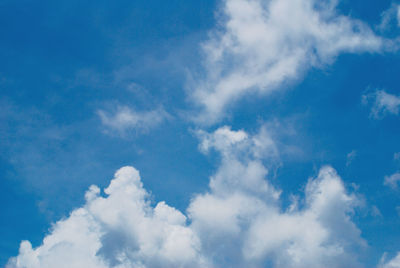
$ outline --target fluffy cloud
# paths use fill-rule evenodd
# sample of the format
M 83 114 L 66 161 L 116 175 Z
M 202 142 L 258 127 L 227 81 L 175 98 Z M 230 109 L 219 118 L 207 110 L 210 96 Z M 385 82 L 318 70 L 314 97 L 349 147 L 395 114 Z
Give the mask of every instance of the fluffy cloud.
M 220 166 L 210 181 L 210 190 L 206 193 L 198 195 L 193 199 L 188 209 L 188 214 L 192 222 L 192 226 L 202 242 L 202 252 L 214 260 L 218 267 L 232 266 L 233 261 L 235 267 L 259 267 L 269 263 L 274 267 L 357 267 L 358 263 L 352 254 L 354 249 L 365 245 L 358 229 L 351 221 L 350 216 L 359 202 L 355 196 L 347 193 L 341 180 L 333 168 L 327 166 L 322 168 L 317 177 L 308 181 L 305 192 L 305 200 L 300 204 L 296 200 L 288 209 L 283 210 L 279 203 L 281 193 L 267 180 L 268 172 L 261 159 L 274 156 L 274 145 L 268 137 L 267 132 L 261 131 L 259 135 L 249 136 L 242 131 L 233 131 L 224 126 L 211 134 L 204 135 L 200 149 L 214 149 L 220 152 L 222 157 Z M 269 153 L 260 156 L 260 151 Z
M 193 99 L 204 110 L 197 119 L 204 123 L 215 122 L 223 117 L 226 106 L 246 94 L 253 93 L 267 94 L 284 84 L 299 78 L 304 71 L 311 67 L 319 67 L 332 61 L 339 53 L 348 52 L 373 52 L 380 51 L 390 44 L 375 35 L 367 25 L 358 20 L 338 14 L 336 8 L 337 0 L 318 1 L 314 0 L 273 0 L 269 1 L 255 0 L 224 0 L 219 23 L 221 27 L 210 34 L 210 39 L 203 44 L 203 50 L 206 58 L 204 63 L 205 73 L 194 86 Z
M 398 184 L 400 181 L 400 173 L 395 173 L 389 176 L 385 176 L 384 183 L 384 185 L 391 187 L 393 189 L 397 189 L 398 185 Z
M 268 179 L 268 162 L 277 157 L 274 142 L 269 138 L 267 130 L 263 129 L 257 134 L 251 135 L 243 131 L 235 131 L 223 126 L 212 133 L 199 132 L 201 150 L 205 153 L 214 150 L 221 154 L 221 162 L 216 172 L 210 179 L 209 191 L 194 196 L 187 209 L 187 216 L 162 201 L 153 207 L 149 200 L 149 195 L 143 187 L 138 171 L 132 167 L 124 167 L 117 171 L 114 178 L 102 194 L 98 186 L 91 186 L 87 192 L 85 205 L 75 210 L 66 218 L 56 223 L 38 248 L 33 248 L 27 240 L 21 243 L 19 255 L 10 260 L 6 268 L 86 267 L 258 267 L 262 266 L 283 267 L 359 267 L 355 252 L 366 245 L 358 229 L 350 219 L 359 202 L 355 195 L 347 192 L 342 181 L 333 168 L 327 166 L 322 168 L 316 178 L 310 178 L 305 187 L 305 198 L 296 197 L 288 208 L 282 208 L 280 201 L 281 192 Z
M 148 200 L 148 193 L 144 190 L 138 171 L 132 167 L 124 167 L 117 171 L 114 178 L 104 192 L 106 196 L 102 197 L 98 186 L 91 186 L 86 195 L 86 203 L 83 207 L 73 211 L 68 218 L 55 223 L 50 234 L 46 236 L 41 246 L 33 250 L 28 241 L 21 242 L 19 256 L 10 260 L 8 267 L 50 268 L 57 267 L 90 267 L 179 267 L 204 267 L 204 261 L 199 254 L 200 242 L 193 231 L 186 226 L 186 217 L 180 212 L 162 202 L 158 203 L 153 209 Z
M 102 123 L 106 128 L 112 130 L 113 132 L 117 131 L 121 135 L 125 134 L 125 132 L 129 130 L 133 130 L 140 131 L 147 130 L 160 124 L 171 116 L 162 108 L 148 111 L 136 111 L 126 106 L 118 106 L 116 112 L 114 113 L 107 112 L 103 110 L 99 110 L 98 113 Z
M 376 90 L 375 92 L 369 93 L 362 96 L 363 104 L 372 104 L 370 116 L 373 118 L 378 119 L 390 114 L 398 115 L 400 107 L 400 97 L 386 92 L 383 90 Z

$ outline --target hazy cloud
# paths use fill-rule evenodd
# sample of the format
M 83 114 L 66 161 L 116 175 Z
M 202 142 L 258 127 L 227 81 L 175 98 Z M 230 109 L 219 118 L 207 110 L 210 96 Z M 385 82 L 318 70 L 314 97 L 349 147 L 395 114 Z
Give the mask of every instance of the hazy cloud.
M 103 110 L 98 110 L 98 114 L 104 127 L 110 132 L 116 132 L 121 135 L 127 134 L 125 133 L 130 130 L 139 131 L 145 131 L 157 126 L 167 119 L 172 117 L 162 108 L 159 108 L 154 110 L 146 111 L 137 111 L 133 109 L 126 106 L 118 106 L 116 112 L 107 112 Z
M 382 214 L 378 207 L 374 205 L 373 207 L 372 205 L 371 211 L 371 215 L 374 217 L 382 217 Z
M 357 152 L 356 150 L 352 150 L 351 152 L 347 154 L 346 159 L 346 166 L 349 166 L 357 156 Z
M 397 189 L 398 185 L 398 184 L 400 181 L 400 173 L 395 173 L 389 176 L 385 176 L 384 183 L 384 185 L 388 186 L 393 189 Z
M 362 98 L 363 103 L 367 105 L 367 104 L 371 105 L 371 110 L 370 115 L 372 118 L 379 119 L 387 115 L 387 114 L 391 114 L 398 115 L 400 106 L 400 97 L 392 94 L 390 94 L 383 90 L 377 90 L 373 92 L 363 95 Z
M 390 29 L 393 24 L 397 27 L 400 27 L 400 5 L 395 3 L 391 3 L 393 4 L 386 10 L 381 14 L 381 22 L 378 28 L 380 31 L 384 31 Z

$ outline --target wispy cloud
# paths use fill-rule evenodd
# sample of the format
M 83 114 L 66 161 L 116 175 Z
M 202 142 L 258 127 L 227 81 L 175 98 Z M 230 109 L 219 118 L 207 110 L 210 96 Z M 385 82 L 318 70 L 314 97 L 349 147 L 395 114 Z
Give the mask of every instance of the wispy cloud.
M 275 0 L 271 1 L 251 0 L 225 0 L 223 4 L 218 25 L 222 26 L 210 33 L 211 37 L 202 47 L 206 58 L 204 62 L 205 73 L 191 86 L 194 88 L 191 96 L 194 102 L 198 104 L 202 110 L 197 120 L 207 124 L 223 119 L 226 108 L 246 94 L 255 93 L 268 94 L 291 81 L 298 79 L 309 67 L 320 67 L 333 61 L 336 56 L 343 52 L 377 52 L 390 45 L 381 38 L 375 35 L 365 23 L 337 13 L 336 6 L 338 1 L 292 0 Z
M 398 252 L 396 256 L 391 259 L 387 260 L 387 254 L 385 253 L 381 259 L 380 263 L 378 266 L 378 268 L 396 268 L 400 267 L 400 252 Z
M 400 107 L 400 97 L 396 95 L 388 93 L 384 90 L 376 90 L 376 91 L 366 94 L 362 96 L 362 102 L 366 105 L 371 105 L 370 116 L 375 119 L 379 119 L 389 114 L 398 115 Z
M 382 217 L 382 213 L 381 212 L 377 206 L 373 205 L 371 208 L 371 215 L 374 217 Z
M 396 27 L 400 27 L 400 5 L 396 3 L 392 3 L 392 5 L 386 10 L 381 14 L 381 22 L 377 28 L 381 31 L 385 31 L 393 27 L 393 22 Z
M 347 154 L 346 159 L 346 166 L 349 166 L 357 156 L 357 152 L 356 150 L 352 150 L 351 152 Z
M 107 112 L 103 110 L 98 110 L 97 112 L 100 118 L 103 125 L 106 129 L 107 133 L 113 134 L 115 132 L 119 135 L 124 135 L 128 132 L 133 130 L 139 132 L 146 131 L 159 125 L 167 119 L 172 117 L 162 108 L 158 108 L 153 110 L 145 111 L 137 111 L 127 106 L 118 106 L 115 112 Z
M 389 176 L 386 176 L 384 179 L 384 185 L 388 186 L 393 189 L 397 189 L 400 181 L 400 173 L 395 173 Z

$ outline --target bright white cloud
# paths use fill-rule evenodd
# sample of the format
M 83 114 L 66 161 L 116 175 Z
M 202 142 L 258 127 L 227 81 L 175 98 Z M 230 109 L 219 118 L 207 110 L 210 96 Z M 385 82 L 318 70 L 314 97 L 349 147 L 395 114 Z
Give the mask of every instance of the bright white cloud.
M 386 254 L 382 257 L 380 265 L 379 264 L 378 268 L 400 268 L 400 251 L 394 258 L 387 261 L 386 260 Z
M 391 187 L 393 189 L 397 189 L 398 185 L 400 181 L 400 173 L 395 173 L 389 176 L 385 176 L 384 183 L 384 185 Z
M 203 44 L 203 50 L 206 58 L 204 62 L 205 72 L 204 77 L 194 85 L 193 99 L 203 110 L 201 114 L 197 119 L 201 122 L 206 123 L 214 122 L 222 118 L 226 108 L 245 94 L 256 93 L 266 94 L 289 82 L 298 79 L 309 67 L 319 67 L 332 61 L 339 53 L 348 52 L 374 52 L 382 50 L 386 44 L 381 38 L 376 36 L 367 25 L 360 21 L 337 13 L 336 6 L 338 1 L 334 0 L 321 1 L 311 0 L 273 0 L 269 1 L 255 0 L 224 0 L 219 22 L 220 28 L 212 32 L 208 41 Z
M 56 223 L 53 227 L 51 233 L 45 237 L 41 246 L 33 250 L 28 241 L 22 241 L 18 257 L 11 259 L 7 267 L 51 268 L 58 267 L 94 268 L 115 267 L 206 267 L 205 262 L 199 254 L 200 242 L 193 231 L 186 226 L 186 217 L 180 212 L 162 202 L 158 203 L 153 209 L 148 200 L 148 194 L 143 188 L 138 171 L 131 167 L 124 167 L 116 172 L 115 177 L 104 191 L 105 197 L 100 196 L 100 189 L 96 186 L 91 186 L 86 195 L 86 203 L 83 207 L 73 211 L 69 217 Z
M 116 112 L 112 113 L 101 110 L 97 111 L 103 125 L 108 129 L 115 131 L 123 135 L 126 131 L 133 130 L 140 131 L 147 130 L 160 124 L 167 119 L 171 117 L 165 110 L 161 108 L 149 111 L 136 111 L 126 106 L 118 106 Z
M 9 261 L 7 268 L 101 267 L 259 267 L 269 263 L 274 267 L 359 267 L 355 251 L 366 244 L 350 218 L 359 202 L 356 196 L 347 192 L 341 179 L 331 167 L 323 167 L 316 178 L 309 179 L 305 189 L 305 199 L 293 198 L 294 202 L 285 210 L 280 205 L 281 192 L 268 179 L 268 170 L 264 162 L 276 158 L 275 145 L 264 128 L 255 136 L 242 131 L 235 131 L 223 126 L 212 133 L 199 132 L 201 143 L 200 147 L 203 152 L 214 150 L 221 154 L 221 162 L 216 172 L 210 179 L 209 191 L 195 196 L 188 206 L 187 216 L 162 201 L 155 206 L 150 205 L 149 195 L 143 187 L 138 171 L 131 167 L 124 167 L 117 171 L 114 178 L 102 195 L 98 186 L 91 186 L 86 195 L 86 205 L 73 211 L 67 218 L 55 223 L 50 233 L 45 237 L 41 246 L 34 249 L 28 241 L 21 242 L 19 255 Z
M 280 192 L 267 180 L 268 170 L 262 163 L 263 156 L 259 154 L 258 144 L 265 149 L 261 150 L 273 152 L 275 145 L 267 138 L 266 131 L 252 137 L 241 131 L 234 131 L 224 127 L 204 136 L 201 148 L 214 149 L 220 152 L 222 156 L 220 167 L 210 181 L 210 192 L 195 196 L 188 209 L 188 214 L 192 222 L 192 227 L 199 236 L 202 243 L 202 250 L 206 256 L 214 256 L 214 261 L 221 267 L 230 266 L 227 260 L 232 261 L 239 267 L 258 267 L 269 261 L 276 267 L 358 267 L 357 261 L 351 253 L 354 248 L 366 244 L 360 237 L 360 232 L 349 218 L 358 201 L 355 196 L 347 193 L 341 180 L 331 167 L 322 168 L 317 178 L 309 180 L 306 187 L 304 205 L 300 206 L 295 202 L 284 212 L 279 204 Z M 256 143 L 260 134 L 267 143 Z
M 377 90 L 374 92 L 369 93 L 362 96 L 362 100 L 364 104 L 372 104 L 371 109 L 370 116 L 373 118 L 378 119 L 390 114 L 398 115 L 400 107 L 400 97 L 392 94 L 390 94 L 383 90 Z

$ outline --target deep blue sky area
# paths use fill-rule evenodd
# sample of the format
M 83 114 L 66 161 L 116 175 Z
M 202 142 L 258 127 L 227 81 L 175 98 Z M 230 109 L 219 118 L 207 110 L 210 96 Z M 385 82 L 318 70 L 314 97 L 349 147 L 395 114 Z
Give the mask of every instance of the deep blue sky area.
M 215 13 L 222 4 L 218 1 L 185 1 L 181 0 L 159 1 L 31 1 L 27 0 L 15 1 L 0 0 L 0 266 L 5 265 L 10 257 L 18 255 L 20 240 L 30 240 L 34 247 L 39 246 L 52 223 L 68 215 L 70 211 L 84 203 L 84 193 L 92 183 L 106 188 L 116 169 L 126 165 L 134 165 L 140 172 L 145 188 L 150 191 L 155 202 L 164 200 L 184 213 L 193 195 L 207 190 L 209 178 L 217 168 L 219 160 L 215 154 L 205 155 L 198 150 L 199 142 L 195 132 L 200 127 L 185 117 L 193 105 L 188 99 L 188 73 L 199 70 L 203 61 L 200 47 L 217 23 Z M 295 149 L 297 153 L 281 153 L 279 166 L 270 174 L 272 183 L 283 191 L 281 202 L 284 208 L 292 193 L 301 195 L 309 177 L 316 176 L 321 166 L 332 164 L 349 189 L 355 189 L 365 202 L 355 213 L 354 220 L 369 246 L 360 255 L 367 267 L 375 267 L 384 252 L 394 255 L 400 248 L 400 217 L 395 210 L 400 204 L 399 191 L 383 185 L 384 177 L 400 171 L 400 159 L 395 159 L 394 154 L 400 151 L 400 116 L 392 114 L 376 119 L 371 117 L 371 107 L 362 102 L 362 96 L 378 89 L 400 96 L 400 54 L 396 52 L 377 53 L 344 53 L 320 68 L 312 68 L 282 88 L 264 96 L 256 94 L 247 96 L 228 108 L 230 115 L 216 125 L 203 127 L 209 132 L 225 124 L 254 134 L 264 122 L 275 126 L 272 136 L 280 143 Z M 98 110 L 108 110 L 117 105 L 143 110 L 161 107 L 169 114 L 168 118 L 155 128 L 129 131 L 123 135 L 106 131 L 98 114 Z M 364 21 L 374 30 L 380 22 L 382 12 L 391 6 L 391 1 L 342 0 L 338 8 L 339 12 Z M 395 27 L 386 33 L 389 37 L 397 35 L 400 31 Z M 371 207 L 379 208 L 380 215 L 373 215 Z M 347 155 L 354 151 L 354 157 L 349 161 Z

